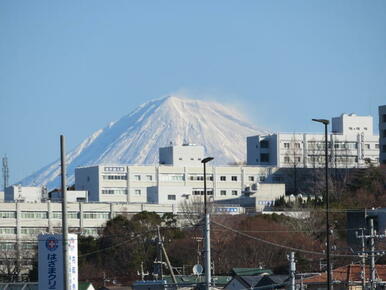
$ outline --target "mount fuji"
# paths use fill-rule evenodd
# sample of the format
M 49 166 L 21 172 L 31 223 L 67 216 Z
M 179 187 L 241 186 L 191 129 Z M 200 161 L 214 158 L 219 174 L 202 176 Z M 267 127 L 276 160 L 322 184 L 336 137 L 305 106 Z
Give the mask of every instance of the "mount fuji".
M 96 131 L 73 150 L 66 154 L 69 186 L 74 182 L 74 171 L 75 167 L 99 164 L 158 164 L 158 149 L 173 144 L 180 145 L 184 143 L 191 143 L 204 146 L 206 155 L 215 157 L 215 164 L 226 164 L 245 161 L 246 157 L 246 136 L 269 133 L 269 131 L 257 128 L 244 120 L 241 114 L 235 110 L 218 103 L 172 96 L 148 101 L 137 108 L 129 114 L 101 129 Z M 44 185 L 51 189 L 60 186 L 60 160 L 58 159 L 20 181 L 21 185 Z

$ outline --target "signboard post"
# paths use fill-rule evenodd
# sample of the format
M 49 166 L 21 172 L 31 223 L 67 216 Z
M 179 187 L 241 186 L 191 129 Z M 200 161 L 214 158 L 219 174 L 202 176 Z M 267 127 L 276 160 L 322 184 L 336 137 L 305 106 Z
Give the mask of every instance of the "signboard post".
M 38 237 L 38 256 L 39 278 L 39 290 L 64 290 L 63 273 L 63 238 L 62 234 L 40 234 Z M 70 290 L 78 290 L 78 268 L 77 245 L 77 235 L 73 234 L 69 234 L 68 237 L 69 269 L 69 273 L 68 273 L 70 284 Z

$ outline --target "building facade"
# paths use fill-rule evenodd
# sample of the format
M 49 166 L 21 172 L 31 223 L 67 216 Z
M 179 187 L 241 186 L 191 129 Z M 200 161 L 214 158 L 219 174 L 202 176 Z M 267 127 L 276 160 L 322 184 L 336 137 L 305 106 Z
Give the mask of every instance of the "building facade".
M 386 164 L 386 105 L 382 105 L 384 106 L 379 106 L 379 136 L 380 152 L 379 159 L 381 164 Z
M 199 145 L 191 144 L 184 144 L 180 146 L 173 145 L 166 147 L 159 148 L 159 164 L 164 165 L 186 166 L 197 167 L 201 167 L 201 161 L 204 157 L 204 147 Z
M 276 133 L 278 134 L 251 136 L 247 138 L 247 165 L 270 166 L 284 168 L 290 168 L 294 167 L 305 168 L 310 168 L 323 167 L 325 163 L 325 138 L 324 134 L 294 133 Z M 342 114 L 341 116 L 332 119 L 332 131 L 328 136 L 329 163 L 332 168 L 360 168 L 379 164 L 379 137 L 373 134 L 372 116 L 361 116 Z
M 48 202 L 10 202 L 0 203 L 0 250 L 13 249 L 15 245 L 15 241 L 19 241 L 28 249 L 30 241 L 32 245 L 36 244 L 34 240 L 38 234 L 48 232 L 61 232 L 62 220 L 62 212 L 61 203 L 46 201 Z M 138 204 L 100 203 L 74 203 L 68 203 L 68 223 L 69 231 L 87 236 L 97 236 L 100 231 L 108 220 L 118 215 L 125 215 L 130 216 L 143 211 L 156 212 L 161 215 L 165 213 L 172 213 L 177 214 L 176 206 L 170 205 Z
M 203 167 L 168 166 L 164 165 L 157 166 L 153 165 L 134 166 L 114 165 L 98 165 L 94 166 L 75 168 L 75 189 L 88 191 L 88 200 L 95 202 L 111 202 L 144 203 L 178 205 L 185 201 L 203 197 L 204 192 L 203 183 Z M 207 194 L 211 200 L 216 201 L 234 200 L 241 197 L 252 197 L 261 202 L 271 202 L 285 194 L 284 186 L 273 186 L 269 187 L 260 185 L 271 183 L 275 183 L 274 176 L 275 169 L 262 167 L 250 166 L 207 166 Z

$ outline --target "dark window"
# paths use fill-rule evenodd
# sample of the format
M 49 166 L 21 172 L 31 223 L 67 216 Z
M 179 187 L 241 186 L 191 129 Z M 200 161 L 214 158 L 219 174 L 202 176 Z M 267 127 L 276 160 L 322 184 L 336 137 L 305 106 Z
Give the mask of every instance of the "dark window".
M 383 114 L 382 118 L 383 122 L 386 122 L 386 114 Z
M 269 154 L 267 153 L 262 153 L 261 152 L 260 157 L 261 162 L 269 162 Z
M 222 181 L 226 181 L 226 176 L 220 176 L 220 180 Z
M 233 181 L 237 181 L 237 176 L 232 176 L 231 179 Z
M 386 152 L 386 145 L 383 145 L 382 148 L 382 152 Z
M 176 200 L 176 195 L 168 195 L 168 200 Z
M 386 138 L 386 129 L 384 129 L 383 132 L 383 137 Z
M 267 140 L 263 140 L 261 141 L 260 142 L 260 147 L 263 148 L 269 148 L 269 141 Z

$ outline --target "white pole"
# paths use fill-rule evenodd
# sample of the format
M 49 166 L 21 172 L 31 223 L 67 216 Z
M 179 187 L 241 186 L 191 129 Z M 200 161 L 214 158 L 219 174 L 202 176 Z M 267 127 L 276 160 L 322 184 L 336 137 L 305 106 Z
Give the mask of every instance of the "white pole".
M 67 211 L 67 198 L 66 177 L 66 173 L 65 150 L 65 138 L 62 134 L 60 137 L 61 153 L 61 181 L 62 203 L 62 225 L 63 247 L 63 282 L 64 290 L 70 290 L 69 275 L 69 263 L 68 240 L 68 234 Z

